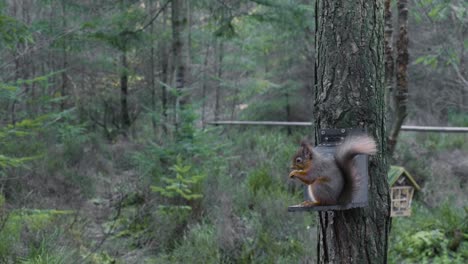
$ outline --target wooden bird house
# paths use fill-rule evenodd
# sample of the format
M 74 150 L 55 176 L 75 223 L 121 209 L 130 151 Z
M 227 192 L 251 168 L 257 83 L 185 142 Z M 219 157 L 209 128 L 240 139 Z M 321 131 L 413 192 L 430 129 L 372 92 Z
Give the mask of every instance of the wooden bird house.
M 409 172 L 405 168 L 398 166 L 391 166 L 391 167 L 388 173 L 388 181 L 390 186 L 391 206 L 391 217 L 402 216 L 411 216 L 411 206 L 414 190 L 420 190 L 420 186 L 416 182 Z

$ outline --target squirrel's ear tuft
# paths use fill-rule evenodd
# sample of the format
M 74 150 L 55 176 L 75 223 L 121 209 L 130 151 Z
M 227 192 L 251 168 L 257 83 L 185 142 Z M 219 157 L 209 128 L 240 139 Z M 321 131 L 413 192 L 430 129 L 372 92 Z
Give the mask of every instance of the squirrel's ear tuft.
M 306 140 L 302 140 L 301 143 L 302 154 L 304 157 L 308 157 L 312 158 L 312 153 L 311 148 L 309 144 Z

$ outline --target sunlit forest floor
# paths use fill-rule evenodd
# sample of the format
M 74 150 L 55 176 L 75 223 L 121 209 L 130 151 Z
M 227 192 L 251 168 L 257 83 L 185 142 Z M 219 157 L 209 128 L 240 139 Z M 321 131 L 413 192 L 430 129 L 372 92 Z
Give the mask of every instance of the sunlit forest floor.
M 151 139 L 151 131 L 132 139 L 119 138 L 110 143 L 97 134 L 68 125 L 60 144 L 51 145 L 38 143 L 35 137 L 48 135 L 39 133 L 32 137 L 25 137 L 13 147 L 17 149 L 34 147 L 43 150 L 42 154 L 27 161 L 27 165 L 13 168 L 7 172 L 10 177 L 2 199 L 2 212 L 0 240 L 0 259 L 2 263 L 313 263 L 316 257 L 316 213 L 287 213 L 287 206 L 299 203 L 302 198 L 302 186 L 287 179 L 290 159 L 301 139 L 311 131 L 296 128 L 290 136 L 284 128 L 267 129 L 247 127 L 237 128 L 218 127 L 196 130 L 193 138 L 176 143 L 162 139 Z M 468 260 L 467 229 L 466 184 L 468 139 L 466 135 L 418 134 L 410 132 L 403 135 L 398 145 L 396 163 L 405 167 L 423 188 L 416 196 L 411 217 L 393 218 L 389 254 L 389 263 L 464 263 Z

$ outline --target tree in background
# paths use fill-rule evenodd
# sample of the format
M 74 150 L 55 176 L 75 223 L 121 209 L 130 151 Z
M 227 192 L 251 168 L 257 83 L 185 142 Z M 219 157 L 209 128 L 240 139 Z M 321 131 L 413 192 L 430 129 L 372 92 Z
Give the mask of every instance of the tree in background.
M 408 34 L 408 1 L 404 0 L 398 0 L 398 23 L 399 27 L 397 45 L 396 74 L 395 71 L 395 65 L 393 51 L 393 36 L 391 4 L 391 0 L 386 0 L 384 5 L 385 7 L 384 15 L 385 21 L 385 74 L 386 96 L 386 101 L 388 108 L 389 125 L 388 150 L 388 154 L 392 155 L 395 150 L 398 137 L 401 127 L 407 116 L 408 94 L 408 66 L 409 60 L 408 45 L 409 41 Z
M 386 161 L 385 106 L 384 93 L 385 95 L 383 59 L 383 0 L 357 2 L 345 1 L 338 2 L 318 1 L 316 13 L 317 24 L 316 31 L 316 68 L 314 114 L 317 132 L 319 128 L 346 127 L 366 127 L 376 140 L 380 150 L 377 156 L 371 159 L 369 170 L 369 187 L 369 207 L 340 211 L 319 212 L 319 226 L 318 263 L 360 262 L 365 263 L 386 263 L 388 244 L 387 244 L 390 226 L 389 202 L 389 190 L 386 178 L 387 165 Z
M 176 132 L 180 127 L 185 119 L 179 115 L 188 107 L 189 101 L 189 97 L 186 88 L 187 52 L 187 47 L 185 34 L 187 25 L 187 13 L 186 9 L 187 1 L 183 0 L 172 0 L 172 14 L 171 18 L 172 22 L 172 52 L 174 65 L 175 87 L 177 94 L 175 105 L 176 123 L 175 121 Z
M 411 90 L 409 100 L 413 103 L 409 105 L 410 119 L 417 121 L 431 124 L 438 123 L 453 123 L 457 117 L 468 111 L 468 84 L 467 80 L 468 42 L 468 2 L 463 0 L 446 1 L 442 0 L 433 0 L 431 1 L 409 1 L 408 5 L 411 40 L 409 51 L 413 60 L 408 70 L 411 77 L 408 79 Z

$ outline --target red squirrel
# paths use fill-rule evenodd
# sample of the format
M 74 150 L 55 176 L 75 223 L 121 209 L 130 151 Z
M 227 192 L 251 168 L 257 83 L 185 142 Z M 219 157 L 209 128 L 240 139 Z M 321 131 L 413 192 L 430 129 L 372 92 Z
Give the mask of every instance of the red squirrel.
M 308 144 L 305 141 L 301 142 L 301 147 L 293 157 L 292 164 L 292 170 L 289 175 L 289 178 L 296 178 L 303 182 L 307 187 L 308 195 L 311 200 L 302 203 L 303 206 L 332 205 L 348 203 L 352 201 L 353 195 L 359 186 L 359 176 L 354 165 L 353 159 L 356 155 L 361 154 L 374 155 L 377 151 L 376 144 L 374 139 L 365 135 L 347 137 L 337 148 L 333 158 L 323 156 L 319 153 Z

